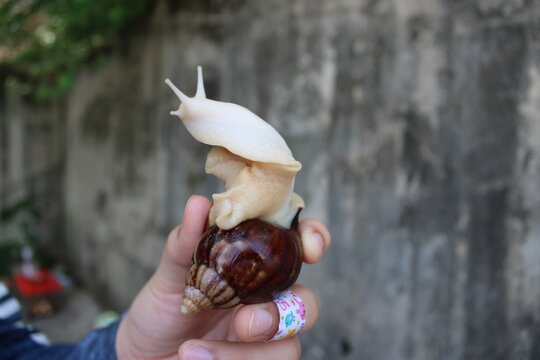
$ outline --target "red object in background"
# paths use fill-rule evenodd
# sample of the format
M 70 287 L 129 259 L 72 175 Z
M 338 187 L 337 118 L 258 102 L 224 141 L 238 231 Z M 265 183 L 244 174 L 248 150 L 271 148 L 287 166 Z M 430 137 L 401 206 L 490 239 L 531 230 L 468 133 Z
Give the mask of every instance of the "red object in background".
M 62 287 L 58 280 L 54 276 L 50 270 L 46 269 L 38 269 L 36 279 L 30 279 L 26 277 L 21 273 L 17 272 L 14 277 L 14 283 L 19 293 L 23 296 L 28 298 L 33 297 L 46 296 L 52 294 L 59 293 L 62 291 Z

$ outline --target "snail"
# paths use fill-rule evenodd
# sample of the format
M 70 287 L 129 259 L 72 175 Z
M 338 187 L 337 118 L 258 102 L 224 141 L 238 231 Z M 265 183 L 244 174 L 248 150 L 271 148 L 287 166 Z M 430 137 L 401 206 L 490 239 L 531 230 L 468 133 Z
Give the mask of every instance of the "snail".
M 198 141 L 213 146 L 207 157 L 204 171 L 217 177 L 225 183 L 225 192 L 212 195 L 213 205 L 209 214 L 209 227 L 202 236 L 192 258 L 192 264 L 186 277 L 186 286 L 182 299 L 181 311 L 185 313 L 193 313 L 204 310 L 230 308 L 240 303 L 245 304 L 265 302 L 276 297 L 295 282 L 300 272 L 302 261 L 302 250 L 298 228 L 298 216 L 304 205 L 303 199 L 293 191 L 295 174 L 301 169 L 301 165 L 293 156 L 285 141 L 274 128 L 249 110 L 237 104 L 217 101 L 206 98 L 203 81 L 202 69 L 199 65 L 197 76 L 197 88 L 195 96 L 189 98 L 168 79 L 164 80 L 181 101 L 179 109 L 170 113 L 179 117 L 190 134 Z

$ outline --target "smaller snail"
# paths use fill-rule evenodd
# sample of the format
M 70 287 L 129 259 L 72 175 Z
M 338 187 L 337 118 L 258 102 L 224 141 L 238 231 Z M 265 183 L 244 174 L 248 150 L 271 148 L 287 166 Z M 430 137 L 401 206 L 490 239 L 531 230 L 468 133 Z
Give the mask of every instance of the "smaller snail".
M 205 170 L 223 180 L 225 184 L 225 192 L 213 195 L 214 204 L 210 210 L 209 219 L 210 227 L 202 236 L 193 256 L 192 265 L 186 277 L 186 285 L 181 308 L 184 313 L 192 313 L 204 310 L 230 308 L 240 303 L 247 304 L 269 301 L 291 286 L 296 280 L 300 272 L 302 261 L 302 251 L 298 226 L 298 214 L 304 206 L 302 198 L 293 192 L 294 178 L 302 166 L 293 157 L 285 141 L 274 128 L 249 110 L 238 105 L 206 99 L 202 76 L 202 69 L 198 66 L 198 79 L 196 95 L 190 98 L 173 85 L 168 78 L 166 82 L 180 99 L 181 104 L 178 110 L 170 113 L 178 116 L 195 139 L 203 143 L 215 146 L 208 155 Z

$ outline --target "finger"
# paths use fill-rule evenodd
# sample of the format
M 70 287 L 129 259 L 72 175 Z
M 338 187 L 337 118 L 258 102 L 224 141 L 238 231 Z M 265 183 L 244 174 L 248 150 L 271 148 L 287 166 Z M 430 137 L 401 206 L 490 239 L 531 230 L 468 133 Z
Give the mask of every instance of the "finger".
M 243 306 L 237 311 L 233 320 L 233 325 L 238 338 L 243 341 L 248 342 L 265 341 L 271 339 L 278 331 L 280 319 L 280 314 L 277 306 L 274 302 L 262 303 L 264 304 L 247 305 Z M 297 296 L 301 298 L 306 310 L 306 322 L 304 331 L 312 327 L 318 318 L 319 308 L 317 299 L 313 292 L 308 288 L 299 284 L 295 284 L 291 289 Z
M 301 352 L 301 346 L 297 336 L 275 342 L 249 343 L 199 340 L 190 340 L 183 343 L 179 349 L 179 359 L 182 360 L 246 360 L 273 360 L 277 359 L 284 360 L 296 360 L 300 358 Z
M 191 259 L 195 248 L 201 236 L 205 229 L 211 204 L 209 200 L 202 196 L 192 196 L 188 201 L 185 208 L 182 224 L 173 230 L 168 237 L 162 257 L 155 276 L 157 283 L 161 286 L 164 291 L 175 293 L 181 292 L 185 286 L 183 280 L 191 264 Z
M 331 236 L 326 226 L 322 222 L 312 219 L 302 219 L 300 222 L 300 230 L 303 249 L 303 261 L 310 264 L 320 261 L 324 253 L 329 247 L 331 243 Z

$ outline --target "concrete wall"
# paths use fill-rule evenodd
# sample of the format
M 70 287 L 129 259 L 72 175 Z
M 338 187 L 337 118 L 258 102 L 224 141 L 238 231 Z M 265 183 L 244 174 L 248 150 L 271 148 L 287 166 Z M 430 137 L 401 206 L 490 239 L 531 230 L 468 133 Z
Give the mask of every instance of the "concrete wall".
M 44 260 L 52 260 L 65 257 L 63 213 L 63 206 L 62 202 L 64 190 L 63 178 L 65 162 L 65 103 L 59 99 L 46 105 L 40 105 L 28 103 L 15 94 L 3 91 L 3 86 L 0 90 L 0 208 L 4 209 L 22 202 L 26 204 L 16 217 L 0 227 L 0 241 L 32 241 L 30 234 L 40 234 L 41 243 L 46 249 L 43 255 Z M 5 74 L 0 74 L 0 80 L 3 84 Z M 22 230 L 21 224 L 27 224 L 26 230 Z
M 195 142 L 169 112 L 179 104 L 162 80 L 168 76 L 189 95 L 195 91 L 196 64 L 204 65 L 208 97 L 243 104 L 267 120 L 282 133 L 304 167 L 297 180 L 297 191 L 307 202 L 305 214 L 327 221 L 336 242 L 321 264 L 306 267 L 300 279 L 320 295 L 322 313 L 317 327 L 302 337 L 305 359 L 535 359 L 540 357 L 540 90 L 540 3 L 528 0 L 445 1 L 441 0 L 285 1 L 253 1 L 159 2 L 147 23 L 119 43 L 115 54 L 104 68 L 83 73 L 65 102 L 66 153 L 63 189 L 65 237 L 73 263 L 84 283 L 114 307 L 125 307 L 156 266 L 168 231 L 181 220 L 182 206 L 192 192 L 210 196 L 221 185 L 202 171 L 208 148 Z

